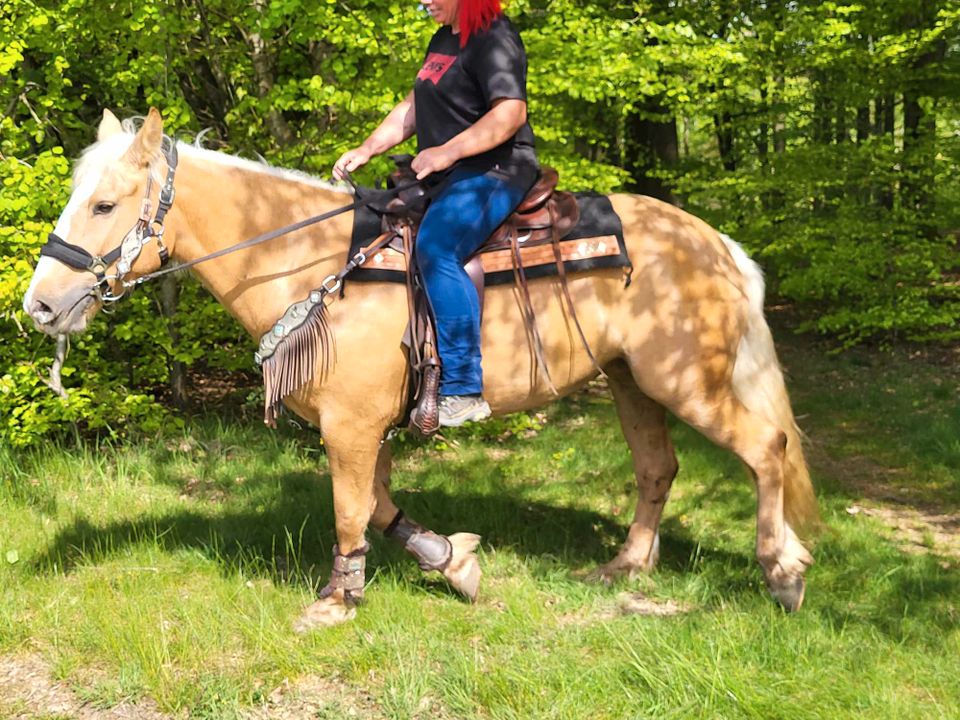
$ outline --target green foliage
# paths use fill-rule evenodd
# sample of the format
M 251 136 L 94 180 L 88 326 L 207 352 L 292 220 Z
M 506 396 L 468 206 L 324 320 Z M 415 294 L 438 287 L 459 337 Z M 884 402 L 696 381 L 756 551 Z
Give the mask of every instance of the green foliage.
M 541 159 L 559 168 L 566 188 L 665 193 L 744 243 L 764 264 L 773 298 L 792 303 L 805 326 L 852 343 L 869 338 L 956 339 L 960 322 L 957 239 L 960 226 L 960 11 L 955 2 L 894 0 L 872 5 L 819 0 L 812 3 L 512 0 L 505 7 L 523 34 L 530 60 L 529 101 Z M 27 330 L 20 304 L 39 247 L 66 199 L 71 159 L 90 143 L 104 106 L 123 117 L 144 113 L 151 104 L 161 109 L 169 132 L 190 137 L 207 128 L 206 145 L 245 156 L 261 155 L 278 165 L 325 175 L 340 152 L 360 141 L 410 88 L 434 23 L 415 3 L 368 0 L 213 0 L 104 6 L 87 0 L 8 0 L 0 11 L 0 299 L 0 371 L 9 376 L 0 442 L 26 443 L 69 428 L 84 397 L 92 398 L 87 426 L 135 429 L 138 416 L 124 409 L 127 396 L 146 404 L 168 380 L 172 363 L 233 369 L 249 367 L 252 344 L 194 281 L 180 282 L 180 303 L 190 311 L 164 318 L 154 289 L 123 302 L 110 322 L 96 321 L 87 337 L 75 342 L 64 374 L 71 400 L 48 396 L 41 380 L 51 363 L 52 343 Z M 377 158 L 360 176 L 367 183 L 384 174 L 390 161 Z M 16 402 L 29 405 L 14 419 Z
M 767 271 L 772 293 L 805 310 L 801 329 L 812 329 L 838 337 L 848 344 L 872 337 L 953 340 L 959 338 L 960 294 L 951 273 L 959 269 L 955 237 L 929 225 L 946 221 L 946 212 L 931 218 L 931 207 L 911 209 L 899 203 L 889 208 L 877 201 L 878 189 L 894 184 L 898 156 L 885 142 L 874 139 L 837 148 L 809 147 L 789 148 L 763 170 L 747 166 L 718 179 L 703 167 L 674 178 L 689 205 L 702 208 L 700 214 L 742 242 Z M 956 170 L 949 162 L 937 161 L 937 207 L 958 207 L 948 176 Z

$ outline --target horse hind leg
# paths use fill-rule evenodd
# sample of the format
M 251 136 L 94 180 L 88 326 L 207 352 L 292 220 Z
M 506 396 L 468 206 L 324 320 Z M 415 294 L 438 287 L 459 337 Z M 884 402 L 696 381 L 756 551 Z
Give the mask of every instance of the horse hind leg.
M 787 433 L 760 413 L 749 409 L 739 400 L 731 385 L 725 388 L 699 394 L 698 399 L 689 399 L 670 407 L 675 414 L 717 444 L 731 450 L 743 460 L 754 478 L 757 490 L 757 518 L 756 555 L 771 594 L 788 611 L 798 610 L 802 603 L 805 590 L 804 572 L 814 561 L 784 518 L 784 491 L 787 468 Z
M 805 572 L 814 560 L 785 519 L 785 478 L 787 470 L 787 434 L 760 414 L 749 410 L 737 400 L 730 400 L 728 406 L 734 428 L 730 440 L 730 446 L 744 461 L 750 469 L 756 484 L 758 501 L 757 520 L 756 555 L 763 570 L 768 590 L 787 611 L 799 610 L 805 594 Z
M 615 558 L 598 569 L 593 576 L 607 583 L 620 576 L 634 577 L 637 573 L 653 571 L 659 557 L 659 528 L 662 512 L 678 469 L 678 464 L 666 423 L 666 414 L 663 406 L 651 399 L 639 389 L 627 365 L 620 360 L 605 369 L 623 432 L 631 452 L 638 494 L 634 517 L 629 529 L 627 539 Z

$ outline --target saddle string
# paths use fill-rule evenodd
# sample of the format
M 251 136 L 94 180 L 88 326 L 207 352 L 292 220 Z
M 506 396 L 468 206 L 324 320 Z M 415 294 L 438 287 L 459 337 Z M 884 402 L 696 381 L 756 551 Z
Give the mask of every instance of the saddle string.
M 560 283 L 569 314 L 578 332 L 582 344 L 589 358 L 601 377 L 607 378 L 606 374 L 599 364 L 591 349 L 576 312 L 575 306 L 569 291 L 566 271 L 560 247 L 560 240 L 555 213 L 553 207 L 548 207 L 551 220 L 551 244 L 554 252 Z
M 536 367 L 542 375 L 551 391 L 555 396 L 559 396 L 559 392 L 552 380 L 546 359 L 546 355 L 537 325 L 535 313 L 529 291 L 520 251 L 517 228 L 513 227 L 510 231 L 510 246 L 512 251 L 511 255 L 515 280 L 515 284 L 521 288 L 523 299 L 520 307 L 526 331 L 534 351 L 534 360 Z

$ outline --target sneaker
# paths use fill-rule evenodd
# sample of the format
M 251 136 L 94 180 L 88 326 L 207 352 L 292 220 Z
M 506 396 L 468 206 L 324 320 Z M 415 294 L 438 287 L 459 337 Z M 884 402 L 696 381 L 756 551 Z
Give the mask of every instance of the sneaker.
M 464 396 L 453 395 L 441 397 L 439 404 L 439 425 L 446 427 L 458 427 L 468 422 L 483 420 L 491 416 L 491 409 L 487 402 L 480 396 Z

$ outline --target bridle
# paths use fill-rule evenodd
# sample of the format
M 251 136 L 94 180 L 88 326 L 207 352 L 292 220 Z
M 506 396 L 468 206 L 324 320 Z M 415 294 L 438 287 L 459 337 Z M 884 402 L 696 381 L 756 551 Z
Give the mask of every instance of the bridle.
M 175 199 L 174 180 L 178 162 L 177 143 L 167 136 L 163 136 L 162 149 L 168 167 L 165 180 L 159 194 L 156 214 L 151 219 L 153 178 L 149 171 L 139 217 L 133 227 L 127 232 L 119 245 L 103 256 L 94 256 L 82 247 L 67 242 L 54 233 L 50 233 L 46 244 L 41 247 L 40 255 L 53 258 L 74 269 L 88 271 L 95 275 L 97 281 L 90 289 L 90 293 L 98 298 L 104 304 L 116 302 L 137 282 L 125 280 L 148 241 L 155 239 L 161 268 L 169 261 L 169 253 L 163 242 L 164 220 Z M 117 261 L 115 274 L 107 275 L 107 269 Z M 117 283 L 119 291 L 113 289 L 110 283 Z
M 82 247 L 68 243 L 54 233 L 49 234 L 47 243 L 41 247 L 40 255 L 53 258 L 72 268 L 93 273 L 98 281 L 90 288 L 90 292 L 104 304 L 113 303 L 121 299 L 132 288 L 170 273 L 182 271 L 197 264 L 256 245 L 363 206 L 369 207 L 379 214 L 384 212 L 383 206 L 392 198 L 408 190 L 419 189 L 419 181 L 396 185 L 386 190 L 366 191 L 367 197 L 361 197 L 360 189 L 347 172 L 344 176 L 355 190 L 354 202 L 335 209 L 262 234 L 242 242 L 172 267 L 164 267 L 169 259 L 169 253 L 163 242 L 164 220 L 174 201 L 175 195 L 174 181 L 178 160 L 178 154 L 175 141 L 164 134 L 161 147 L 168 166 L 166 178 L 160 191 L 156 214 L 150 219 L 153 178 L 149 173 L 139 218 L 117 247 L 102 256 L 94 256 Z M 332 294 L 340 287 L 344 277 L 362 264 L 391 239 L 385 234 L 366 253 L 358 252 L 339 273 L 326 276 L 318 290 L 324 295 Z M 128 281 L 126 278 L 145 246 L 152 238 L 156 240 L 161 269 Z M 439 185 L 421 194 L 425 201 L 436 194 Z M 117 261 L 115 274 L 107 274 L 107 269 Z M 115 291 L 110 285 L 116 282 L 120 291 Z

